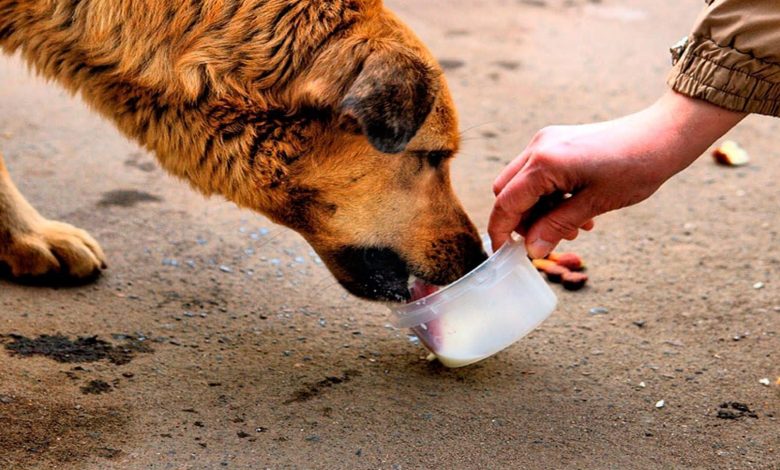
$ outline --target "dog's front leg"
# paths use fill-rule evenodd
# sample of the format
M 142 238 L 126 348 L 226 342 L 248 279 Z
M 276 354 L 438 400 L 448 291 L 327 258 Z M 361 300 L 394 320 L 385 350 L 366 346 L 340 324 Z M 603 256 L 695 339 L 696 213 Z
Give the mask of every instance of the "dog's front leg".
M 46 276 L 63 277 L 67 280 L 80 280 L 87 279 L 97 274 L 105 265 L 103 252 L 97 242 L 85 231 L 64 223 L 45 219 L 25 200 L 12 181 L 0 153 L 0 264 L 6 264 L 10 269 L 13 276 L 19 278 L 37 278 Z

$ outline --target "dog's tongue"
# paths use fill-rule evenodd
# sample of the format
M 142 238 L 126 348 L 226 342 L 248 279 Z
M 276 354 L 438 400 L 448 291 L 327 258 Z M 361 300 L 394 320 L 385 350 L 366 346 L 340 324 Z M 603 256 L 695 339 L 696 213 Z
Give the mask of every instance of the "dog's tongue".
M 413 302 L 423 298 L 439 290 L 439 287 L 434 285 L 428 284 L 423 281 L 419 279 L 415 279 L 410 288 L 411 298 L 410 302 Z

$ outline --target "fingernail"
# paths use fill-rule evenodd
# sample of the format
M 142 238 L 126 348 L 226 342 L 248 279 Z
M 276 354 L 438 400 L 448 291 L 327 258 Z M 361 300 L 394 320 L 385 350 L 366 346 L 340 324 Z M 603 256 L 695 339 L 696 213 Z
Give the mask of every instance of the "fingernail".
M 553 244 L 544 240 L 539 237 L 530 244 L 528 248 L 529 254 L 533 259 L 543 258 L 547 256 L 552 250 L 554 246 Z

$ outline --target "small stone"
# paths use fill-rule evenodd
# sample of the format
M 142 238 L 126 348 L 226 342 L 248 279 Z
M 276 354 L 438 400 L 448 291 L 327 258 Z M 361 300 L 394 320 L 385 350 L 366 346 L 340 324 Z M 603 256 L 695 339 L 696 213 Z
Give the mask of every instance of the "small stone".
M 762 282 L 755 282 L 757 283 L 753 284 L 753 288 L 758 290 L 764 288 L 764 283 Z
M 303 264 L 305 263 L 305 259 L 301 256 L 296 256 L 294 259 L 295 262 L 299 264 Z
M 603 315 L 608 313 L 609 311 L 607 308 L 603 307 L 594 307 L 589 310 L 589 314 L 592 315 Z
M 262 236 L 268 235 L 270 231 L 266 228 L 262 228 L 260 229 L 259 229 L 258 233 Z
M 638 384 L 638 386 L 641 388 L 646 388 L 646 383 L 643 381 Z
M 242 439 L 250 436 L 251 435 L 243 431 L 238 431 L 237 434 L 238 437 Z
M 220 265 L 219 268 L 219 270 L 225 273 L 231 273 L 233 272 L 231 268 L 225 265 Z
M 759 383 L 765 386 L 770 386 L 770 382 L 769 378 L 763 378 L 759 380 Z
M 639 320 L 632 322 L 632 323 L 639 328 L 643 328 L 646 324 L 646 321 L 644 320 Z
M 664 407 L 665 405 L 665 401 L 663 400 L 658 400 L 660 401 L 656 402 L 655 407 L 659 409 Z
M 0 404 L 9 404 L 13 402 L 14 401 L 12 397 L 5 395 L 0 395 Z
M 311 435 L 306 437 L 306 441 L 311 442 L 320 442 L 321 440 L 321 438 L 317 435 Z

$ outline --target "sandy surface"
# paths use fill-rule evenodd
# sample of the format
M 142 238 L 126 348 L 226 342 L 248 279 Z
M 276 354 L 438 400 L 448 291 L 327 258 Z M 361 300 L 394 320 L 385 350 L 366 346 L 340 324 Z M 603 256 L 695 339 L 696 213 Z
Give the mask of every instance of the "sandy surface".
M 119 347 L 122 365 L 106 359 L 76 364 L 39 357 L 19 357 L 0 347 L 0 468 L 172 469 L 251 468 L 780 468 L 780 387 L 760 385 L 759 379 L 780 377 L 780 153 L 777 140 L 780 121 L 754 116 L 732 134 L 752 152 L 751 166 L 727 170 L 704 158 L 641 206 L 599 218 L 597 231 L 567 246 L 583 254 L 590 264 L 591 286 L 578 294 L 559 291 L 560 308 L 540 329 L 498 356 L 466 369 L 448 370 L 427 361 L 405 332 L 391 328 L 386 309 L 347 297 L 296 234 L 220 200 L 205 200 L 160 171 L 151 157 L 56 87 L 31 78 L 17 59 L 1 58 L 0 63 L 0 146 L 21 189 L 44 214 L 89 229 L 108 252 L 111 268 L 95 285 L 66 289 L 24 287 L 0 280 L 0 334 L 96 336 Z M 491 204 L 490 183 L 501 167 L 545 124 L 605 119 L 640 108 L 661 92 L 668 63 L 667 47 L 685 34 L 703 2 L 629 1 L 389 0 L 445 63 L 462 117 L 464 149 L 454 166 L 456 187 L 476 221 L 484 228 Z M 720 403 L 745 403 L 756 417 L 728 408 L 736 419 L 717 418 Z M 594 306 L 609 309 L 606 315 L 589 315 Z

